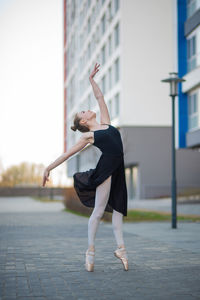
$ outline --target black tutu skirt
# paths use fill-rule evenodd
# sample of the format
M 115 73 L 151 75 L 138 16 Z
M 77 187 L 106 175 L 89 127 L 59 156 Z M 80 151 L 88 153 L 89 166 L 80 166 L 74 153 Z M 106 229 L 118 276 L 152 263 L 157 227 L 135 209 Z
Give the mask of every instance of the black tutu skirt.
M 88 207 L 95 207 L 95 202 L 96 188 L 111 175 L 111 187 L 108 202 L 106 206 L 105 211 L 113 213 L 113 209 L 121 213 L 125 216 L 127 216 L 127 190 L 125 178 L 124 160 L 124 156 L 122 154 L 118 155 L 114 155 L 106 154 L 102 153 L 96 166 L 96 168 L 92 169 L 82 172 L 78 172 L 73 175 L 74 183 L 74 187 L 79 198 L 82 204 Z

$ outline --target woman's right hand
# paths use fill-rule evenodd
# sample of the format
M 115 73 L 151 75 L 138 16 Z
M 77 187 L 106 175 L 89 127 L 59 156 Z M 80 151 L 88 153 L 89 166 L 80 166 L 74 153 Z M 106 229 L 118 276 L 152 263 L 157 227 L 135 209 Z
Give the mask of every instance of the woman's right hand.
M 49 181 L 49 178 L 48 178 L 50 174 L 50 171 L 46 168 L 43 175 L 43 184 L 41 185 L 45 186 L 46 181 Z
M 90 79 L 94 77 L 95 75 L 99 70 L 98 67 L 99 69 L 100 63 L 99 65 L 96 63 L 94 68 L 89 77 Z

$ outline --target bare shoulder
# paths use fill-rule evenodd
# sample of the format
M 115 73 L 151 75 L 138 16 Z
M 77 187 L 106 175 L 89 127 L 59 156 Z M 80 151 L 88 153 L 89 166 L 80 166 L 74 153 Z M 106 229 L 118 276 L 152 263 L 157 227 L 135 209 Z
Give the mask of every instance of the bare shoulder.
M 94 142 L 94 132 L 83 132 L 81 136 L 81 137 L 87 141 L 89 141 L 87 142 L 93 144 Z

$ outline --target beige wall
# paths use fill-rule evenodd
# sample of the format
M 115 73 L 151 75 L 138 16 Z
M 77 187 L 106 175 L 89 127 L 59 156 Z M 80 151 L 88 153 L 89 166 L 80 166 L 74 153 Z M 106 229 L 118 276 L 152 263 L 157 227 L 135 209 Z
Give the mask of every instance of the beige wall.
M 174 55 L 175 39 L 174 32 L 175 28 L 174 15 L 174 0 L 153 0 L 149 1 L 145 0 L 124 0 L 119 3 L 121 3 L 121 16 L 122 20 L 121 25 L 121 65 L 122 93 L 121 97 L 122 113 L 120 123 L 121 125 L 154 126 L 167 126 L 171 125 L 171 102 L 169 96 L 169 85 L 160 81 L 167 77 L 169 72 L 175 71 L 176 65 L 174 61 Z

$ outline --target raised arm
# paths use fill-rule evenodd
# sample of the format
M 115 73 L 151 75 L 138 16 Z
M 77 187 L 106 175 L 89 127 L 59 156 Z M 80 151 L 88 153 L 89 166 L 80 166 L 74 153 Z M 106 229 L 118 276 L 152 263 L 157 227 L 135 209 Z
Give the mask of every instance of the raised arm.
M 68 151 L 64 153 L 60 156 L 52 163 L 45 169 L 43 177 L 43 187 L 45 184 L 47 180 L 48 182 L 49 173 L 51 170 L 55 168 L 66 160 L 73 155 L 78 152 L 82 149 L 89 143 L 88 136 L 87 134 L 83 134 L 75 145 L 71 147 Z
M 100 63 L 98 66 L 96 62 L 94 69 L 89 77 L 89 79 L 93 89 L 94 95 L 98 102 L 100 110 L 100 122 L 105 124 L 110 124 L 110 118 L 108 109 L 104 99 L 104 97 L 99 87 L 96 82 L 95 82 L 93 78 L 95 75 L 99 70 L 98 67 L 99 69 Z

